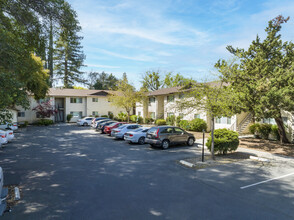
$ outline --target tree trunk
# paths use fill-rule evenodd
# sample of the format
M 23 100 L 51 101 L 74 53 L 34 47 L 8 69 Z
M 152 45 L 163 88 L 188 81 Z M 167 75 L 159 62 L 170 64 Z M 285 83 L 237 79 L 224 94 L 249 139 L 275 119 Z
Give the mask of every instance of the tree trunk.
M 64 86 L 65 88 L 69 88 L 68 72 L 67 65 L 67 60 L 65 57 L 64 71 Z
M 52 20 L 50 17 L 50 25 L 49 36 L 49 40 L 48 57 L 48 67 L 50 72 L 49 73 L 50 77 L 49 82 L 50 87 L 52 87 L 53 81 L 53 27 Z
M 130 111 L 127 111 L 127 120 L 129 124 L 130 116 Z
M 275 121 L 278 127 L 278 132 L 280 136 L 280 142 L 283 143 L 289 143 L 289 141 L 286 135 L 286 133 L 283 122 L 281 115 L 280 117 L 276 118 L 275 117 Z
M 211 115 L 211 141 L 212 139 L 211 144 L 211 158 L 214 160 L 215 159 L 214 154 L 214 115 Z

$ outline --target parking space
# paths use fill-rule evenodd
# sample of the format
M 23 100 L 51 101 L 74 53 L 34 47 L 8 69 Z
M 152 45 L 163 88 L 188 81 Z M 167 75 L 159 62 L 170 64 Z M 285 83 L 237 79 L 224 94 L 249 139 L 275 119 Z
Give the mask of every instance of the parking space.
M 12 213 L 4 215 L 3 219 L 157 219 L 272 219 L 290 219 L 294 217 L 293 209 L 294 185 L 294 175 L 287 175 L 294 172 L 293 163 L 274 161 L 270 163 L 264 163 L 252 161 L 245 161 L 197 170 L 189 169 L 179 165 L 176 161 L 187 158 L 201 155 L 201 145 L 196 143 L 193 147 L 183 146 L 178 146 L 165 150 L 151 148 L 147 145 L 129 144 L 122 140 L 115 140 L 108 136 L 99 134 L 89 127 L 82 127 L 61 124 L 47 127 L 30 127 L 16 136 L 16 140 L 0 154 L 1 164 L 4 170 L 5 184 L 19 184 L 22 191 L 22 201 L 14 207 Z M 242 189 L 241 187 L 271 179 L 280 176 L 284 177 Z

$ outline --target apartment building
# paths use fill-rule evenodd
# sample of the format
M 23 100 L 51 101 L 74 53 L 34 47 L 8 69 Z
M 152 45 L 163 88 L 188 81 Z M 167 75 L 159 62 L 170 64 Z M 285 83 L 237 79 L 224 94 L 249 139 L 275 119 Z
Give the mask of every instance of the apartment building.
M 39 100 L 35 100 L 33 96 L 29 97 L 30 104 L 30 108 L 26 110 L 21 107 L 17 107 L 18 110 L 17 117 L 18 122 L 25 121 L 31 123 L 39 119 L 38 114 L 34 111 L 32 109 L 41 103 L 45 102 L 50 101 L 51 105 L 54 106 L 57 112 L 51 119 L 56 122 L 66 122 L 66 115 L 71 114 L 73 115 L 72 121 L 75 121 L 80 118 L 85 116 L 96 115 L 107 115 L 112 112 L 114 116 L 121 112 L 125 112 L 124 109 L 112 105 L 111 100 L 109 96 L 115 93 L 115 91 L 105 90 L 91 90 L 69 89 L 65 89 L 51 88 L 48 93 L 45 99 Z

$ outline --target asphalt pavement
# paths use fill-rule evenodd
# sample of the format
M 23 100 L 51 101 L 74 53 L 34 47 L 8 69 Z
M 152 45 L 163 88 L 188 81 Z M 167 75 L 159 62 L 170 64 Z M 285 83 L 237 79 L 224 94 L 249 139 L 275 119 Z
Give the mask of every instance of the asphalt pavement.
M 16 139 L 4 149 L 0 151 L 0 165 L 4 171 L 4 183 L 20 185 L 22 200 L 13 208 L 12 212 L 4 215 L 2 219 L 114 219 L 234 219 L 294 219 L 294 174 L 294 163 L 290 160 L 280 162 L 276 160 L 270 163 L 262 163 L 250 160 L 197 170 L 184 167 L 179 164 L 179 160 L 201 155 L 201 145 L 196 143 L 193 147 L 183 146 L 172 147 L 167 150 L 151 148 L 147 145 L 130 145 L 124 141 L 111 138 L 105 135 L 98 134 L 89 127 L 79 127 L 75 125 L 58 124 L 53 126 L 43 127 L 29 127 L 25 130 L 15 134 Z

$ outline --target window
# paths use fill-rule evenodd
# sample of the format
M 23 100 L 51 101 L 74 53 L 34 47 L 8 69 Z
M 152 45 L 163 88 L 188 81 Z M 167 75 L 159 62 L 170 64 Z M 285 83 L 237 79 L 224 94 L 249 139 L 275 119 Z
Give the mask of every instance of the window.
M 167 96 L 167 102 L 174 102 L 174 95 L 169 95 L 171 96 Z
M 149 114 L 152 119 L 155 119 L 155 112 L 150 112 Z
M 82 113 L 83 115 L 82 111 L 79 112 L 76 111 L 72 112 L 69 113 L 75 117 L 83 118 L 82 117 Z
M 168 114 L 167 112 L 167 117 L 173 116 L 175 114 L 170 112 Z
M 264 123 L 272 124 L 276 124 L 275 120 L 272 118 L 265 118 L 261 121 Z
M 149 97 L 149 104 L 154 103 L 155 103 L 155 97 Z
M 51 99 L 48 97 L 44 99 L 41 99 L 37 100 L 38 105 L 39 104 L 42 104 L 47 102 Z
M 222 117 L 220 118 L 216 118 L 216 124 L 231 124 L 231 117 Z
M 92 102 L 98 102 L 98 98 L 92 98 Z
M 16 116 L 21 117 L 25 117 L 25 112 L 18 112 L 18 115 Z
M 184 132 L 182 129 L 178 128 L 174 128 L 175 133 L 178 134 L 183 134 Z
M 200 114 L 194 114 L 194 119 L 199 118 L 200 118 Z
M 181 99 L 185 98 L 185 94 L 184 93 L 180 93 L 179 95 L 179 99 Z
M 108 116 L 113 116 L 113 112 L 109 111 L 108 112 Z
M 286 124 L 287 124 L 288 120 L 288 117 L 282 117 L 283 123 Z
M 173 128 L 167 128 L 162 131 L 161 130 L 161 134 L 166 134 L 173 133 Z
M 70 103 L 82 103 L 82 98 L 70 98 Z
M 98 116 L 98 111 L 93 111 L 92 114 L 94 116 Z
M 36 114 L 36 118 L 42 118 L 42 117 L 37 111 Z

